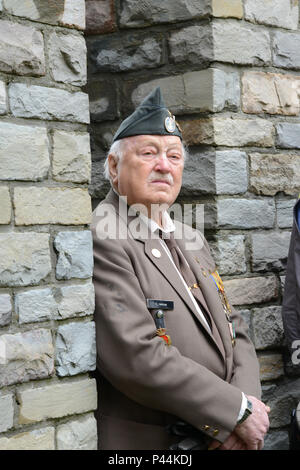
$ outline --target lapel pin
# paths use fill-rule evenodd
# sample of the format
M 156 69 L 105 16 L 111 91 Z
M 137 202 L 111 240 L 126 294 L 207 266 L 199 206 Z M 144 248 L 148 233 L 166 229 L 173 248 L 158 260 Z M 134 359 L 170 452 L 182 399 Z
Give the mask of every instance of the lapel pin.
M 157 249 L 152 249 L 152 255 L 157 258 L 160 258 L 161 256 L 161 252 Z

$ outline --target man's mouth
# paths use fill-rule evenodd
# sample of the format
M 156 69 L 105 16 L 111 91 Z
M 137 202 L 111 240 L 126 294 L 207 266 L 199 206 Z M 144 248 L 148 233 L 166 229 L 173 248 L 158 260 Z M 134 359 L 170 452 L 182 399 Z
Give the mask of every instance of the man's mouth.
M 170 184 L 170 182 L 166 180 L 163 180 L 158 179 L 150 181 L 150 183 L 161 184 L 171 185 Z

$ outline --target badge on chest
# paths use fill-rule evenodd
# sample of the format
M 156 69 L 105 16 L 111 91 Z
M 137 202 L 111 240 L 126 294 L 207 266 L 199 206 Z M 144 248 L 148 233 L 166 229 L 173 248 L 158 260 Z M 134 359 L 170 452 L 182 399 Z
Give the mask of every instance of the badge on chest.
M 148 309 L 152 311 L 154 320 L 156 327 L 156 335 L 162 338 L 168 346 L 171 345 L 171 340 L 170 336 L 166 334 L 166 330 L 164 318 L 164 310 L 173 310 L 174 306 L 174 301 L 161 300 L 151 299 L 146 299 Z

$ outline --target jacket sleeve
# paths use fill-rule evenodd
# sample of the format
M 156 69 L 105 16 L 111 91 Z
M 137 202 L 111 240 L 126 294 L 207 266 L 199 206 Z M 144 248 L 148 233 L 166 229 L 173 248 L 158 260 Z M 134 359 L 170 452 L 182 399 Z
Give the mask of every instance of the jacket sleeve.
M 234 322 L 236 333 L 236 344 L 233 350 L 234 372 L 230 383 L 234 385 L 244 392 L 247 395 L 251 395 L 261 399 L 261 389 L 259 365 L 254 346 L 247 333 L 248 328 L 240 313 L 233 309 L 232 314 L 232 318 Z
M 242 397 L 240 389 L 234 384 L 229 384 L 200 364 L 180 354 L 179 350 L 173 346 L 167 346 L 163 340 L 155 335 L 155 327 L 152 317 L 147 308 L 144 294 L 134 271 L 131 261 L 122 242 L 113 240 L 99 240 L 94 234 L 94 282 L 96 298 L 95 320 L 96 324 L 98 361 L 97 365 L 101 372 L 112 385 L 131 399 L 147 407 L 172 414 L 190 423 L 202 431 L 205 425 L 220 429 L 217 438 L 223 442 L 235 426 L 241 405 Z

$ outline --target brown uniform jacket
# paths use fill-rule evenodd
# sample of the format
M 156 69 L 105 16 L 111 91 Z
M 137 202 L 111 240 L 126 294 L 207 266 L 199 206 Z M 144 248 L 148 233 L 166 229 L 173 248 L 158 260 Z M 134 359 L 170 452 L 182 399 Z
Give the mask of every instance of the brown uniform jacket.
M 96 296 L 97 374 L 99 401 L 97 415 L 100 449 L 167 449 L 175 439 L 166 432 L 166 425 L 180 419 L 186 421 L 213 438 L 224 441 L 235 427 L 242 400 L 241 392 L 260 397 L 259 368 L 254 348 L 246 333 L 247 328 L 239 315 L 233 311 L 237 338 L 236 345 L 232 347 L 228 323 L 217 289 L 210 274 L 215 268 L 207 243 L 199 244 L 199 250 L 186 251 L 185 240 L 178 240 L 178 244 L 195 274 L 203 294 L 203 308 L 207 308 L 214 320 L 223 343 L 220 347 L 205 326 L 167 254 L 157 239 L 144 239 L 137 235 L 133 235 L 127 225 L 135 221 L 136 216 L 124 217 L 124 211 L 119 215 L 119 198 L 111 190 L 106 199 L 95 209 L 92 227 L 94 246 L 94 283 Z M 174 301 L 174 309 L 165 312 L 166 333 L 171 337 L 172 345 L 168 346 L 157 334 L 153 317 L 146 304 L 147 298 Z M 105 207 L 104 218 L 115 213 L 120 224 L 120 240 L 102 239 L 106 228 L 100 213 Z M 159 250 L 161 257 L 153 257 L 153 249 Z

